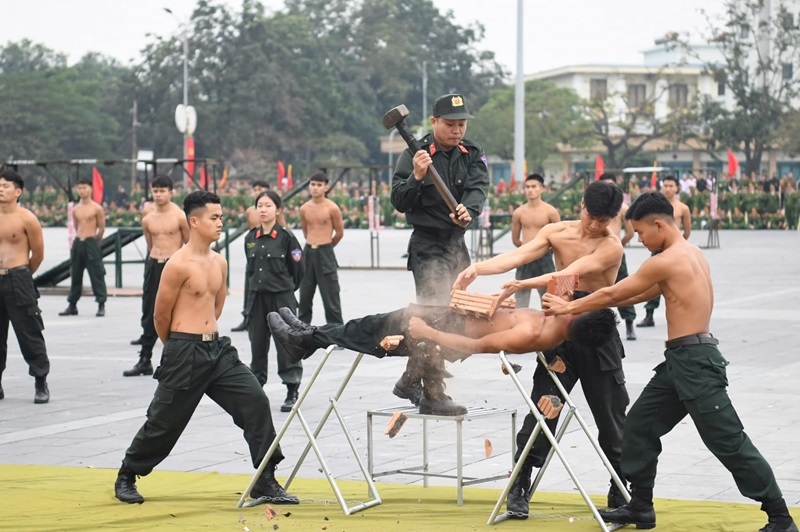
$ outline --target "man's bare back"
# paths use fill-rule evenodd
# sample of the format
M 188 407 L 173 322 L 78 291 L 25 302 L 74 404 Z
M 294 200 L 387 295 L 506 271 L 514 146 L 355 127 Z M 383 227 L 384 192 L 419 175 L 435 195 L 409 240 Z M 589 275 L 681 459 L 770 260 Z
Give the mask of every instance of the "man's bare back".
M 83 240 L 91 238 L 95 238 L 101 241 L 105 227 L 105 214 L 101 206 L 89 198 L 88 200 L 82 200 L 73 207 L 73 218 L 75 225 L 77 239 L 78 238 Z
M 301 224 L 306 242 L 310 245 L 322 245 L 331 244 L 335 247 L 343 236 L 343 222 L 341 212 L 337 204 L 327 198 L 311 199 L 303 204 L 300 210 Z
M 142 219 L 142 228 L 146 239 L 150 257 L 154 259 L 163 259 L 170 258 L 189 238 L 189 230 L 185 215 L 181 209 L 174 203 L 170 202 L 163 206 L 158 206 Z

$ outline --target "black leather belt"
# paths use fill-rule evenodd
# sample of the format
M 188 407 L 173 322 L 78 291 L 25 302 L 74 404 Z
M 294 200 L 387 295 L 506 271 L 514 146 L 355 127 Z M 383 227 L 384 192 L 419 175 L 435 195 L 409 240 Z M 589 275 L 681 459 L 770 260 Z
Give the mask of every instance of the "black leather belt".
M 186 340 L 190 341 L 194 341 L 211 342 L 217 340 L 219 336 L 218 332 L 197 334 L 195 333 L 187 333 L 170 331 L 169 335 L 169 339 Z
M 169 259 L 169 257 L 165 258 L 152 258 L 151 256 L 150 260 L 158 264 L 162 264 L 166 263 Z
M 704 344 L 718 345 L 719 343 L 718 339 L 714 338 L 712 334 L 708 333 L 700 333 L 691 335 L 680 337 L 666 341 L 664 346 L 668 349 L 691 345 Z
M 307 245 L 310 249 L 315 250 L 321 248 L 330 247 L 333 245 L 329 243 L 327 244 L 307 244 Z
M 16 266 L 18 267 L 8 268 L 0 268 L 0 276 L 3 276 L 11 274 L 12 272 L 29 270 L 29 266 L 27 265 Z

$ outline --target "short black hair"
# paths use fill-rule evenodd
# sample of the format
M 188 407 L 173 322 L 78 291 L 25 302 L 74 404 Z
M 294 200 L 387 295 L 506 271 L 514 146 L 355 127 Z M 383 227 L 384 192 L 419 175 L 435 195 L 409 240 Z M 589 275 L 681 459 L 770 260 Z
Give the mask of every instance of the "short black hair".
M 187 219 L 196 211 L 203 208 L 208 204 L 221 204 L 219 196 L 211 192 L 203 190 L 197 190 L 186 195 L 183 202 L 183 209 Z
M 601 218 L 605 217 L 612 218 L 618 214 L 623 201 L 623 194 L 621 189 L 614 184 L 603 181 L 597 180 L 590 183 L 586 188 L 583 195 L 584 205 L 586 209 L 591 216 Z
M 266 189 L 270 189 L 270 183 L 264 180 L 256 180 L 252 182 L 252 188 L 259 187 Z
M 328 175 L 325 172 L 321 171 L 317 171 L 309 176 L 309 181 L 323 182 L 327 184 L 329 181 Z
M 618 322 L 614 311 L 610 309 L 601 309 L 582 314 L 574 319 L 568 326 L 569 336 L 569 340 L 577 344 L 588 347 L 598 347 L 608 342 L 616 331 Z
M 275 205 L 277 209 L 282 209 L 282 200 L 279 194 L 272 190 L 265 190 L 257 195 L 255 199 L 254 206 L 257 206 L 260 199 L 264 197 L 268 197 L 272 200 Z
M 662 183 L 666 181 L 672 181 L 674 182 L 676 186 L 680 188 L 680 184 L 678 179 L 674 176 L 672 175 L 668 175 L 666 176 L 665 176 L 661 179 Z
M 19 189 L 24 190 L 24 180 L 17 172 L 12 169 L 8 168 L 4 168 L 0 173 L 0 177 L 14 184 L 15 188 Z
M 649 216 L 664 216 L 674 219 L 674 210 L 672 205 L 666 197 L 660 192 L 647 192 L 639 195 L 631 205 L 625 216 L 627 220 L 639 221 Z
M 540 182 L 543 186 L 544 184 L 544 177 L 537 173 L 534 173 L 530 174 L 526 177 L 525 182 L 526 182 L 530 180 L 534 180 Z
M 611 181 L 615 183 L 617 182 L 617 178 L 615 174 L 610 172 L 606 172 L 606 173 L 601 174 L 598 179 L 600 181 Z
M 93 188 L 93 184 L 92 179 L 88 178 L 84 177 L 86 178 L 80 178 L 76 183 L 76 185 L 88 185 L 88 186 Z
M 161 174 L 155 176 L 151 182 L 151 188 L 166 188 L 172 191 L 173 187 L 173 182 L 171 178 L 165 175 Z

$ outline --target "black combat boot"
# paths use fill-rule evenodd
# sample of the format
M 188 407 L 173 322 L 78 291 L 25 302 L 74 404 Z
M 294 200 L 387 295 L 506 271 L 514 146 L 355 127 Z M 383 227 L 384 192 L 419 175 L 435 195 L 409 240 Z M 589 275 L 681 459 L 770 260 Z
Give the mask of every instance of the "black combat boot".
M 767 513 L 769 519 L 767 525 L 759 530 L 759 532 L 798 532 L 798 528 L 789 513 L 785 502 L 783 498 L 769 503 L 762 503 L 761 510 Z
M 58 314 L 60 316 L 67 316 L 78 315 L 78 311 L 77 306 L 73 303 L 69 303 L 67 308 L 63 311 Z
M 636 340 L 637 338 L 635 333 L 633 320 L 626 320 L 626 339 L 630 341 Z
M 275 478 L 275 474 L 276 465 L 271 463 L 267 463 L 265 468 L 261 475 L 252 489 L 250 494 L 253 499 L 264 499 L 264 502 L 269 502 L 275 504 L 299 504 L 299 499 L 295 496 L 287 493 Z
M 246 331 L 247 329 L 248 322 L 247 317 L 244 317 L 241 323 L 230 330 L 233 332 L 239 332 Z
M 447 373 L 444 368 L 444 359 L 438 356 L 425 356 L 423 359 L 423 375 L 422 380 L 423 388 L 423 392 L 420 400 L 419 409 L 420 414 L 448 416 L 466 415 L 468 409 L 452 401 L 452 398 L 444 393 L 445 386 L 443 381 L 444 377 Z
M 144 502 L 144 498 L 138 491 L 136 487 L 136 474 L 134 472 L 123 465 L 119 470 L 114 486 L 115 495 L 120 501 L 132 504 L 136 502 L 140 504 Z
M 280 315 L 276 312 L 270 312 L 267 317 L 268 324 L 273 337 L 278 342 L 282 345 L 286 352 L 290 361 L 296 363 L 311 356 L 316 352 L 317 348 L 314 341 L 312 332 L 304 332 L 294 329 L 282 319 Z
M 48 386 L 46 382 L 46 376 L 39 377 L 35 377 L 35 391 L 34 404 L 44 404 L 49 402 L 50 396 Z
M 136 339 L 131 341 L 130 344 L 131 345 L 135 346 L 142 345 L 143 339 L 141 335 L 140 337 Z
M 612 480 L 607 496 L 607 507 L 611 509 L 615 509 L 624 506 L 627 502 L 625 498 L 623 493 Z
M 298 318 L 292 310 L 286 307 L 281 307 L 278 312 L 281 318 L 293 329 L 305 334 L 312 334 L 316 328 L 304 322 Z
M 406 369 L 400 378 L 395 384 L 393 391 L 394 395 L 400 398 L 409 400 L 415 406 L 419 406 L 423 391 L 421 379 L 421 357 L 418 355 L 412 355 L 408 357 Z
M 527 519 L 529 515 L 529 507 L 532 467 L 528 466 L 523 466 L 513 484 L 507 497 L 506 507 L 510 518 L 517 519 Z
M 652 488 L 631 488 L 631 501 L 614 510 L 598 510 L 599 514 L 604 521 L 616 524 L 631 524 L 635 525 L 637 529 L 653 529 L 656 525 L 656 517 L 652 501 Z
M 105 304 L 103 303 L 98 303 L 98 308 L 96 313 L 96 317 L 101 317 L 105 316 Z
M 298 391 L 299 389 L 299 383 L 290 383 L 286 384 L 287 388 L 287 395 L 285 400 L 280 409 L 281 412 L 290 412 L 296 403 L 299 395 Z
M 653 310 L 646 310 L 646 314 L 643 320 L 636 324 L 637 327 L 654 327 Z
M 4 393 L 1 382 L 0 383 L 0 399 L 3 399 L 4 397 Z M 1 379 L 1 373 L 0 375 L 0 381 Z
M 143 375 L 145 376 L 153 374 L 154 370 L 151 362 L 152 350 L 142 349 L 138 362 L 131 369 L 123 371 L 123 376 L 128 377 Z

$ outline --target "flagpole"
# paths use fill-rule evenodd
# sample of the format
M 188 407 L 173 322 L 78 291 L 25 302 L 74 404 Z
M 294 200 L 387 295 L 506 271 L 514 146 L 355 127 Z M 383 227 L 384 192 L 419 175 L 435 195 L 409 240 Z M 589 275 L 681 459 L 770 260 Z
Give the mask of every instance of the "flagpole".
M 514 169 L 518 182 L 524 183 L 526 177 L 522 174 L 525 168 L 525 96 L 523 54 L 523 33 L 524 29 L 523 20 L 523 0 L 517 0 L 517 32 L 516 69 L 515 102 L 514 143 Z

